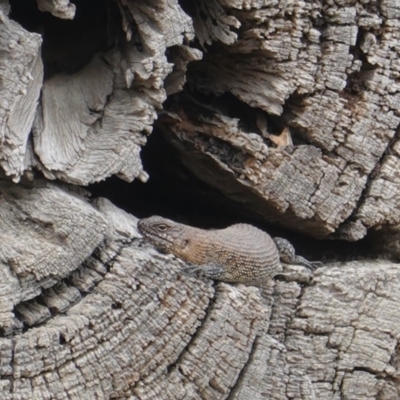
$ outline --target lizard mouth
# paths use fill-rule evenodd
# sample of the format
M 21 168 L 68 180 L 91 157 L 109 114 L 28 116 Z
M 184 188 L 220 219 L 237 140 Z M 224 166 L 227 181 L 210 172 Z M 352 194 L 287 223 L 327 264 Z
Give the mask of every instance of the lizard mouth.
M 165 237 L 160 236 L 153 232 L 147 231 L 141 231 L 142 234 L 145 238 L 154 243 L 154 242 L 158 244 L 164 243 L 167 244 L 172 244 L 173 241 L 172 240 Z

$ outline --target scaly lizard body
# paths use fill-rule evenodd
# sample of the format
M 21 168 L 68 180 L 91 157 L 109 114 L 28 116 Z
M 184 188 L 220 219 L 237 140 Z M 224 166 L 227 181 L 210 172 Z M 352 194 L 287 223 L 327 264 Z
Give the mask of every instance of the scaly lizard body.
M 139 220 L 138 226 L 139 231 L 159 249 L 167 253 L 171 253 L 185 261 L 200 266 L 191 271 L 200 271 L 204 275 L 213 279 L 231 282 L 253 284 L 259 284 L 284 271 L 280 262 L 280 254 L 274 240 L 266 233 L 259 229 L 247 224 L 236 224 L 224 229 L 216 230 L 204 230 L 179 223 L 157 216 Z M 290 247 L 288 252 L 284 253 L 287 259 L 294 251 L 293 247 L 286 241 Z M 285 239 L 281 239 L 279 245 L 285 250 Z M 303 259 L 307 267 L 313 268 L 312 264 Z

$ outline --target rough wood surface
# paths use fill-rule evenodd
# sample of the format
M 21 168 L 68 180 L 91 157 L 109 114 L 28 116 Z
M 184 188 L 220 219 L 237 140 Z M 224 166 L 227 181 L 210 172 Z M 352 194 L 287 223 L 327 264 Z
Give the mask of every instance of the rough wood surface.
M 88 205 L 57 187 L 51 185 L 45 182 L 33 188 L 12 185 L 3 181 L 1 185 L 0 208 L 1 240 L 0 255 L 2 292 L 0 298 L 0 319 L 2 328 L 11 328 L 15 322 L 12 311 L 15 305 L 38 296 L 43 289 L 53 286 L 75 270 L 93 251 L 97 247 L 104 237 L 105 223 L 101 215 Z
M 2 55 L 0 59 L 1 98 L 0 105 L 0 165 L 7 174 L 17 180 L 26 169 L 25 160 L 29 151 L 30 141 L 29 137 L 39 99 L 43 76 L 43 65 L 39 54 L 41 42 L 40 35 L 26 31 L 17 23 L 8 19 L 0 7 L 0 46 Z
M 206 5 L 196 3 L 193 15 L 197 38 L 202 43 L 213 44 L 218 51 L 209 51 L 201 61 L 192 65 L 189 78 L 192 87 L 208 94 L 218 95 L 229 92 L 255 110 L 248 112 L 240 130 L 235 127 L 236 123 L 227 112 L 226 99 L 216 104 L 213 118 L 199 106 L 196 114 L 184 119 L 173 126 L 166 135 L 178 148 L 186 165 L 199 177 L 232 198 L 239 197 L 266 219 L 317 237 L 332 236 L 353 240 L 362 239 L 368 229 L 399 222 L 397 197 L 387 198 L 398 186 L 395 170 L 397 155 L 395 133 L 399 124 L 398 99 L 398 34 L 397 5 L 382 2 L 382 10 L 377 6 L 381 2 L 340 4 L 316 2 L 210 1 Z M 256 109 L 264 111 L 267 132 L 278 121 L 280 128 L 290 128 L 295 143 L 294 147 L 275 149 L 272 142 L 270 152 L 261 157 L 251 153 L 244 144 L 240 146 L 232 144 L 233 136 L 239 141 L 246 135 L 253 141 L 252 134 L 264 134 L 254 123 L 258 117 Z M 223 140 L 223 150 L 218 150 L 209 136 Z M 176 106 L 185 112 L 186 100 Z M 230 181 L 229 185 L 221 185 L 221 181 Z M 213 174 L 207 174 L 206 170 L 213 170 Z
M 97 199 L 92 207 L 80 194 L 52 185 L 39 186 L 29 189 L 11 185 L 14 207 L 6 214 L 18 217 L 20 208 L 25 210 L 25 222 L 36 227 L 46 246 L 37 247 L 36 259 L 45 259 L 48 254 L 55 255 L 48 238 L 56 238 L 58 220 L 70 221 L 75 228 L 66 235 L 67 227 L 60 233 L 66 242 L 82 232 L 86 235 L 78 242 L 87 244 L 65 270 L 57 272 L 54 268 L 63 263 L 54 259 L 43 269 L 40 282 L 36 271 L 12 272 L 15 293 L 22 292 L 22 285 L 38 288 L 29 295 L 19 297 L 9 311 L 9 319 L 14 319 L 12 328 L 2 317 L 0 380 L 2 399 L 58 398 L 63 399 L 95 398 L 168 399 L 263 399 L 326 399 L 345 398 L 396 399 L 399 394 L 398 384 L 397 340 L 400 336 L 399 294 L 400 267 L 385 261 L 332 264 L 318 270 L 312 280 L 302 267 L 290 267 L 293 278 L 286 281 L 273 281 L 261 291 L 256 287 L 236 286 L 188 276 L 181 272 L 184 263 L 170 256 L 160 254 L 141 239 L 136 229 L 136 220 L 104 199 Z M 54 210 L 49 216 L 48 207 L 37 207 L 45 198 L 52 201 Z M 86 230 L 79 229 L 77 221 L 86 221 Z M 3 300 L 9 285 L 0 287 Z M 8 225 L 3 217 L 0 224 L 3 232 Z M 53 280 L 43 285 L 49 273 Z M 3 263 L 2 271 L 11 268 Z
M 183 262 L 159 253 L 138 235 L 135 218 L 103 199 L 88 200 L 86 191 L 51 181 L 57 179 L 75 185 L 85 185 L 116 175 L 126 180 L 147 179 L 139 154 L 160 111 L 160 125 L 166 138 L 177 148 L 185 165 L 208 184 L 253 211 L 261 222 L 267 220 L 319 238 L 359 239 L 373 231 L 372 241 L 385 255 L 400 257 L 399 156 L 399 4 L 391 0 L 321 2 L 246 0 L 207 0 L 188 2 L 173 0 L 120 0 L 115 2 L 118 14 L 119 32 L 78 71 L 47 71 L 51 48 L 41 53 L 42 34 L 30 32 L 8 17 L 10 9 L 6 1 L 0 3 L 0 166 L 19 185 L 0 178 L 0 397 L 5 400 L 58 399 L 238 399 L 314 400 L 363 399 L 394 400 L 399 398 L 400 265 L 380 259 L 327 264 L 312 276 L 303 267 L 288 266 L 284 278 L 273 280 L 264 288 L 229 285 L 182 274 Z M 64 0 L 38 1 L 38 7 L 48 15 L 70 20 L 79 6 Z M 38 180 L 36 170 L 45 176 Z
M 215 105 L 214 118 L 203 118 L 201 107 L 195 106 L 197 117 L 184 127 L 180 124 L 170 127 L 168 137 L 178 135 L 179 151 L 194 153 L 185 164 L 199 177 L 229 196 L 245 202 L 263 218 L 319 238 L 327 236 L 359 241 L 369 230 L 399 223 L 398 206 L 395 195 L 389 199 L 380 193 L 397 191 L 396 164 L 398 158 L 396 129 L 399 124 L 398 102 L 397 65 L 399 35 L 396 3 L 339 4 L 223 0 L 196 2 L 183 10 L 177 1 L 134 2 L 125 0 L 118 3 L 125 37 L 106 50 L 97 53 L 84 68 L 72 74 L 59 73 L 47 79 L 41 88 L 40 36 L 26 31 L 2 14 L 4 35 L 19 37 L 18 56 L 14 48 L 12 57 L 2 57 L 5 87 L 9 87 L 4 107 L 3 137 L 0 165 L 16 180 L 35 166 L 48 178 L 83 185 L 99 181 L 111 175 L 130 181 L 136 178 L 147 181 L 140 159 L 140 151 L 167 96 L 182 91 L 188 75 L 191 89 L 216 96 L 229 92 L 252 109 L 247 115 L 234 117 L 225 99 Z M 40 1 L 38 8 L 65 19 L 74 18 L 75 6 L 67 1 Z M 272 136 L 279 129 L 290 129 L 294 146 L 276 148 Z M 263 149 L 254 156 L 242 141 L 259 146 L 260 139 Z M 210 136 L 226 142 L 223 152 L 210 150 L 216 147 Z M 188 45 L 195 36 L 201 49 Z M 235 128 L 235 118 L 240 118 L 240 124 Z M 220 181 L 230 181 L 229 185 L 220 185 Z M 4 37 L 3 43 L 14 42 Z M 212 176 L 203 171 L 214 170 Z M 29 136 L 33 123 L 33 137 Z
M 184 72 L 188 61 L 200 58 L 200 52 L 177 47 L 193 37 L 193 29 L 190 18 L 184 13 L 176 1 L 154 2 L 154 6 L 144 0 L 143 2 L 120 2 L 127 42 L 123 49 L 115 46 L 110 50 L 98 53 L 84 68 L 72 74 L 56 74 L 42 84 L 43 71 L 40 56 L 41 37 L 37 34 L 27 32 L 2 13 L 2 47 L 13 56 L 1 58 L 4 87 L 9 93 L 5 91 L 2 104 L 4 118 L 2 136 L 4 143 L 1 153 L 1 164 L 5 171 L 17 180 L 27 171 L 34 167 L 39 168 L 49 180 L 57 178 L 70 183 L 85 185 L 102 180 L 114 174 L 128 181 L 138 178 L 145 181 L 147 176 L 142 167 L 139 154 L 156 117 L 156 111 L 167 97 L 163 82 L 174 66 L 167 61 L 166 52 L 169 47 L 176 46 L 177 71 L 181 76 L 171 86 L 176 86 L 175 91 L 182 87 L 185 80 Z M 73 18 L 76 6 L 66 1 L 39 2 L 39 8 L 43 11 L 51 11 L 55 16 L 67 19 Z M 36 112 L 36 117 L 33 129 L 33 149 L 28 139 Z M 42 96 L 38 104 L 40 89 Z M 154 13 L 153 6 L 159 11 Z

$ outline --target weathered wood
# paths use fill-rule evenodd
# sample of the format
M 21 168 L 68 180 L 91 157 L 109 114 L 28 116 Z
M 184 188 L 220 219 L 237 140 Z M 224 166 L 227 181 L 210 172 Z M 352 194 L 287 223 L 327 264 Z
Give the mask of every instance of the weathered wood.
M 42 40 L 40 35 L 26 31 L 17 23 L 9 19 L 0 7 L 0 46 L 2 55 L 0 61 L 1 96 L 0 107 L 0 164 L 5 173 L 17 181 L 25 170 L 30 169 L 31 165 L 25 165 L 29 146 L 29 138 L 39 98 L 43 75 L 43 64 L 39 53 Z
M 219 40 L 218 51 L 212 51 L 192 67 L 189 80 L 192 86 L 208 94 L 218 95 L 228 91 L 255 109 L 264 110 L 266 120 L 272 114 L 278 115 L 280 125 L 291 128 L 295 145 L 294 149 L 265 154 L 265 161 L 261 163 L 243 147 L 234 146 L 227 137 L 259 134 L 258 129 L 246 127 L 239 134 L 226 119 L 226 104 L 221 104 L 212 122 L 202 107 L 197 107 L 197 118 L 192 115 L 189 124 L 186 120 L 177 124 L 167 134 L 181 153 L 186 166 L 207 183 L 221 190 L 224 194 L 237 200 L 237 191 L 241 192 L 240 200 L 269 221 L 293 228 L 318 238 L 329 235 L 356 241 L 366 235 L 367 229 L 385 224 L 399 223 L 396 200 L 380 199 L 380 193 L 389 193 L 387 176 L 393 176 L 390 186 L 399 186 L 392 172 L 397 152 L 382 159 L 385 152 L 391 150 L 395 131 L 400 122 L 397 104 L 397 65 L 391 61 L 397 59 L 398 23 L 395 18 L 397 7 L 388 7 L 382 12 L 359 4 L 337 5 L 331 4 L 324 7 L 319 2 L 307 3 L 224 1 L 221 21 L 211 12 L 203 13 L 203 4 L 196 4 L 193 14 L 195 27 L 202 26 L 202 30 L 195 30 L 200 42 L 210 44 Z M 241 25 L 240 35 L 233 34 L 232 27 L 228 28 L 234 41 L 225 41 L 227 26 L 224 21 L 231 16 Z M 224 152 L 214 151 L 215 145 L 207 136 L 220 138 L 224 129 Z M 213 28 L 207 40 L 203 32 L 209 20 L 213 20 Z M 251 126 L 258 117 L 249 113 L 243 120 Z M 220 2 L 207 1 L 210 10 L 221 7 Z M 186 101 L 177 107 L 185 111 Z M 221 181 L 229 181 L 229 185 L 221 185 Z M 380 172 L 372 174 L 381 165 Z
M 0 391 L 2 399 L 252 399 L 399 399 L 400 265 L 384 260 L 331 263 L 312 275 L 301 267 L 288 267 L 283 278 L 272 279 L 264 289 L 215 282 L 182 274 L 184 262 L 162 254 L 143 241 L 136 229 L 136 219 L 104 199 L 88 200 L 86 191 L 34 178 L 33 169 L 40 170 L 45 177 L 83 186 L 114 174 L 126 180 L 148 179 L 138 155 L 166 98 L 183 90 L 186 94 L 171 97 L 160 124 L 167 139 L 177 148 L 185 165 L 199 177 L 241 204 L 245 204 L 260 218 L 320 238 L 334 236 L 356 241 L 373 230 L 372 242 L 387 255 L 399 257 L 399 175 L 398 112 L 399 5 L 394 1 L 294 2 L 256 0 L 205 0 L 181 3 L 176 0 L 117 0 L 125 37 L 116 36 L 79 71 L 52 73 L 43 83 L 43 65 L 40 55 L 41 35 L 27 31 L 6 16 L 10 9 L 3 1 L 0 5 L 0 166 L 16 182 L 25 174 L 33 181 L 16 184 L 0 179 Z M 65 20 L 74 17 L 75 5 L 65 0 L 38 1 L 38 8 Z
M 12 310 L 15 305 L 38 296 L 43 288 L 52 286 L 76 269 L 91 253 L 104 237 L 105 224 L 101 215 L 83 201 L 50 184 L 43 183 L 34 188 L 12 185 L 2 181 L 1 186 L 0 208 L 1 240 L 2 244 L 0 248 L 1 280 L 2 292 L 0 296 L 1 302 L 0 320 L 2 326 L 6 327 L 13 324 Z
M 323 7 L 320 3 L 276 3 L 209 0 L 205 3 L 197 2 L 189 9 L 193 22 L 176 2 L 121 2 L 120 10 L 127 41 L 123 50 L 115 48 L 96 55 L 87 66 L 72 75 L 58 74 L 45 81 L 34 127 L 34 147 L 29 136 L 41 86 L 42 66 L 39 56 L 40 36 L 25 31 L 2 14 L 5 34 L 21 37 L 18 57 L 3 57 L 5 74 L 4 78 L 11 96 L 4 111 L 9 114 L 3 136 L 2 167 L 16 180 L 34 166 L 42 170 L 48 179 L 58 178 L 76 184 L 89 184 L 114 174 L 126 180 L 148 179 L 138 156 L 156 117 L 155 109 L 160 108 L 167 95 L 180 91 L 185 83 L 187 63 L 201 59 L 201 52 L 184 44 L 195 35 L 203 47 L 218 43 L 218 51 L 209 51 L 203 61 L 192 63 L 189 80 L 193 88 L 217 95 L 228 91 L 255 109 L 264 110 L 266 121 L 272 113 L 279 116 L 281 125 L 290 128 L 296 144 L 293 152 L 282 150 L 276 160 L 269 154 L 262 166 L 240 166 L 244 180 L 236 176 L 224 191 L 227 196 L 240 189 L 242 200 L 252 205 L 263 218 L 287 226 L 289 222 L 302 232 L 318 237 L 332 235 L 350 240 L 359 240 L 372 228 L 400 223 L 395 198 L 381 206 L 380 192 L 399 186 L 395 177 L 391 178 L 391 188 L 385 188 L 397 161 L 395 130 L 399 123 L 395 59 L 398 34 L 395 6 L 386 6 L 380 11 L 363 6 L 348 5 Z M 215 188 L 234 168 L 217 154 L 211 162 L 205 150 L 196 149 L 204 154 L 197 157 L 214 170 L 214 180 L 204 175 L 204 167 L 193 160 L 185 164 Z M 68 1 L 39 2 L 39 8 L 62 18 L 72 18 L 76 7 Z M 223 109 L 218 114 L 220 129 L 232 137 L 240 133 L 230 133 L 231 125 Z M 258 131 L 245 128 L 240 135 L 253 142 Z M 243 160 L 241 149 L 233 146 L 232 154 Z M 257 115 L 245 117 L 254 125 Z M 22 68 L 10 65 L 17 59 Z M 261 168 L 270 172 L 256 176 Z M 258 164 L 247 156 L 247 164 Z M 265 137 L 271 138 L 267 124 Z M 382 157 L 392 147 L 393 154 Z M 204 127 L 196 133 L 204 136 Z M 181 131 L 180 141 L 186 141 Z M 221 165 L 213 167 L 214 160 Z
M 38 10 L 45 12 L 49 12 L 56 17 L 64 19 L 73 19 L 75 15 L 76 9 L 75 4 L 69 2 L 69 0 L 37 0 Z
M 340 265 L 329 265 L 319 270 L 311 280 L 303 267 L 293 267 L 290 281 L 272 281 L 262 292 L 257 288 L 220 283 L 216 285 L 203 278 L 195 278 L 182 273 L 183 263 L 173 257 L 160 254 L 142 240 L 136 230 L 136 219 L 100 198 L 95 203 L 97 211 L 78 195 L 57 189 L 59 197 L 53 199 L 53 204 L 75 202 L 80 208 L 71 209 L 64 220 L 80 218 L 90 209 L 104 221 L 104 241 L 85 267 L 98 271 L 99 279 L 86 289 L 84 297 L 69 295 L 80 291 L 74 284 L 74 278 L 61 285 L 57 284 L 16 307 L 18 319 L 25 324 L 25 332 L 14 330 L 13 336 L 0 338 L 1 359 L 0 382 L 3 399 L 60 398 L 78 399 L 82 396 L 104 398 L 170 399 L 199 398 L 209 399 L 284 398 L 314 399 L 353 398 L 357 397 L 391 399 L 398 395 L 396 353 L 399 334 L 400 268 L 388 262 L 356 262 Z M 17 204 L 24 204 L 28 198 L 42 200 L 41 192 L 56 191 L 53 185 L 19 192 L 21 196 L 13 201 Z M 98 225 L 87 225 L 86 235 L 92 236 Z M 75 305 L 64 307 L 65 299 Z
M 2 165 L 6 172 L 17 180 L 25 171 L 35 167 L 41 170 L 48 179 L 58 178 L 71 183 L 83 185 L 99 181 L 114 174 L 128 181 L 138 178 L 145 181 L 147 176 L 142 167 L 139 155 L 141 146 L 146 143 L 146 134 L 151 133 L 157 110 L 166 98 L 163 82 L 172 70 L 172 64 L 167 61 L 166 52 L 169 47 L 182 44 L 193 37 L 193 28 L 190 20 L 177 3 L 166 1 L 157 6 L 158 13 L 152 13 L 153 9 L 147 2 L 127 2 L 124 11 L 129 21 L 124 24 L 128 41 L 123 48 L 114 48 L 94 56 L 91 62 L 78 72 L 71 74 L 57 74 L 46 80 L 42 86 L 43 69 L 40 57 L 40 35 L 27 32 L 2 13 L 2 22 L 4 50 L 13 56 L 1 58 L 4 83 L 10 93 L 4 93 L 3 101 L 4 119 L 2 133 L 4 144 L 1 153 Z M 173 92 L 179 90 L 185 81 L 185 71 L 187 62 L 200 58 L 200 52 L 184 48 L 181 52 L 175 51 L 180 60 L 180 66 L 175 70 L 181 77 L 170 85 Z M 66 1 L 39 2 L 39 9 L 52 12 L 56 16 L 67 19 L 73 18 L 76 6 Z M 34 147 L 27 143 L 35 112 Z M 39 94 L 42 87 L 42 95 L 38 106 Z
M 307 145 L 292 146 L 280 149 L 272 148 L 268 150 L 261 137 L 255 134 L 249 134 L 238 128 L 238 121 L 222 115 L 217 111 L 208 109 L 206 113 L 215 112 L 213 118 L 204 115 L 187 117 L 183 109 L 177 122 L 165 131 L 165 137 L 180 151 L 182 162 L 200 178 L 240 203 L 244 204 L 252 211 L 279 224 L 320 238 L 334 232 L 352 211 L 347 203 L 355 203 L 365 184 L 366 176 L 360 182 L 355 178 L 356 170 L 346 171 L 344 160 L 329 160 L 318 147 Z

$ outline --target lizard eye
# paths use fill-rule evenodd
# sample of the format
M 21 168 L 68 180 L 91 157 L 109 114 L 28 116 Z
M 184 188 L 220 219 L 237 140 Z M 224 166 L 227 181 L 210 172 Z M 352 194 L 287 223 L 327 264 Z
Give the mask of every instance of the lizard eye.
M 167 230 L 167 226 L 165 224 L 161 224 L 159 225 L 158 226 L 158 230 L 163 232 Z

